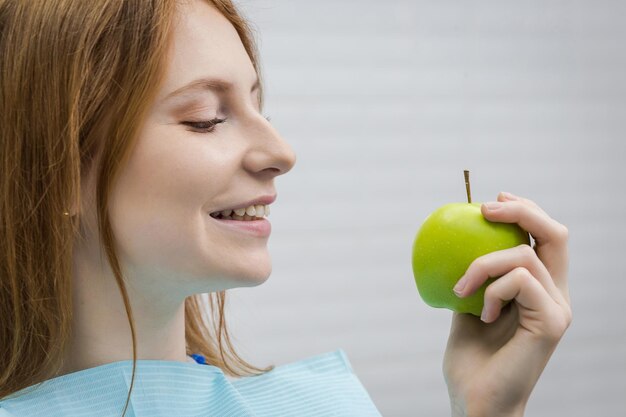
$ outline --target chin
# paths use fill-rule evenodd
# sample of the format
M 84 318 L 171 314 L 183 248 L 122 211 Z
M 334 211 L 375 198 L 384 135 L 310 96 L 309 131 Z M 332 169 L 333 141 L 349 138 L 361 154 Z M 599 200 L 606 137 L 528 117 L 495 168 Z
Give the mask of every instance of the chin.
M 237 271 L 233 271 L 229 274 L 232 278 L 236 287 L 254 287 L 263 284 L 270 277 L 272 270 L 271 260 L 267 257 L 263 257 L 262 259 L 251 259 L 251 262 L 247 265 L 242 265 Z
M 271 273 L 271 266 L 267 272 L 260 271 L 262 270 L 257 269 L 254 274 L 243 276 L 238 280 L 239 286 L 246 287 L 254 287 L 262 284 L 268 280 Z
M 243 281 L 241 287 L 255 287 L 260 285 L 264 283 L 268 280 L 269 277 L 263 277 L 265 278 L 250 280 Z

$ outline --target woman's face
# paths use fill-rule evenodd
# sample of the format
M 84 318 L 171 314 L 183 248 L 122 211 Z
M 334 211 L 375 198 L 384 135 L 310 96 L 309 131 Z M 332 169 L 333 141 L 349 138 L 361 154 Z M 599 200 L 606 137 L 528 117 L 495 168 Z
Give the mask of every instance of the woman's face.
M 268 235 L 245 229 L 243 220 L 234 225 L 214 218 L 208 214 L 222 209 L 246 207 L 246 203 L 259 197 L 276 195 L 274 178 L 289 171 L 295 163 L 295 153 L 259 111 L 255 70 L 234 27 L 215 9 L 201 0 L 181 4 L 174 27 L 173 42 L 164 81 L 141 129 L 137 144 L 113 189 L 110 205 L 113 231 L 119 243 L 119 255 L 132 285 L 184 296 L 242 286 L 253 286 L 264 282 L 271 273 L 271 262 L 267 247 Z M 230 84 L 230 88 L 219 88 L 206 83 L 206 79 L 218 79 Z M 209 132 L 207 121 L 225 119 Z

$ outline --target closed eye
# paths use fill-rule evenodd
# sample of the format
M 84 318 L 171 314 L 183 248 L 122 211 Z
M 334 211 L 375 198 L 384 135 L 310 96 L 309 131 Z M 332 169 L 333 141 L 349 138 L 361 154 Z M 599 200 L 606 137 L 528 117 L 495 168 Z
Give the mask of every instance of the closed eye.
M 191 127 L 194 131 L 198 131 L 203 133 L 207 133 L 213 131 L 216 125 L 224 122 L 228 119 L 226 118 L 223 119 L 215 118 L 208 121 L 200 121 L 196 122 L 190 121 L 180 122 L 184 125 Z
M 215 126 L 226 121 L 228 118 L 219 119 L 221 118 L 216 118 L 206 121 L 200 121 L 196 122 L 192 121 L 185 121 L 180 123 L 189 127 L 193 128 L 189 130 L 202 133 L 208 133 L 212 132 L 215 128 Z M 267 121 L 271 120 L 270 116 L 264 116 Z

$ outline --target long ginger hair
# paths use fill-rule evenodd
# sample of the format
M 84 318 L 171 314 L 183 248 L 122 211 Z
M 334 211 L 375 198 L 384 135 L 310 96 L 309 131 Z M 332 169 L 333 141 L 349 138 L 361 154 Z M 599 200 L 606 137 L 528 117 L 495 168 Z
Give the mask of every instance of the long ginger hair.
M 131 328 L 133 352 L 133 375 L 124 413 L 128 405 L 135 375 L 136 357 L 135 328 L 107 208 L 111 186 L 130 153 L 140 125 L 162 79 L 176 5 L 175 0 L 62 0 L 50 1 L 0 0 L 0 398 L 53 377 L 59 372 L 71 333 L 72 303 L 71 275 L 73 241 L 80 235 L 80 216 L 64 216 L 70 207 L 79 206 L 81 174 L 97 168 L 96 190 L 97 222 L 102 245 L 118 285 Z M 263 369 L 252 366 L 237 355 L 229 337 L 224 314 L 226 291 L 210 294 L 206 301 L 200 294 L 185 299 L 187 353 L 201 353 L 211 363 L 233 377 L 268 372 L 273 366 Z M 205 0 L 223 14 L 235 28 L 259 76 L 258 53 L 251 27 L 230 0 Z

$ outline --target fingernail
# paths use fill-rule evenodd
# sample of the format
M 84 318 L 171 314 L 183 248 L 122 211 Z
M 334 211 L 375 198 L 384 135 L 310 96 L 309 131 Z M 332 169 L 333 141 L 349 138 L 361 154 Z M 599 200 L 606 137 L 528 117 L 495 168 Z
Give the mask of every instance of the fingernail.
M 481 320 L 486 323 L 487 321 L 487 309 L 485 304 L 481 313 Z
M 453 290 L 457 296 L 461 296 L 462 292 L 466 285 L 467 279 L 468 278 L 464 275 L 457 283 L 453 289 Z
M 506 199 L 511 200 L 518 200 L 518 197 L 510 193 L 506 192 L 501 192 L 501 193 Z
M 488 210 L 496 210 L 502 207 L 502 203 L 498 202 L 487 202 L 489 203 L 484 203 L 484 204 Z

